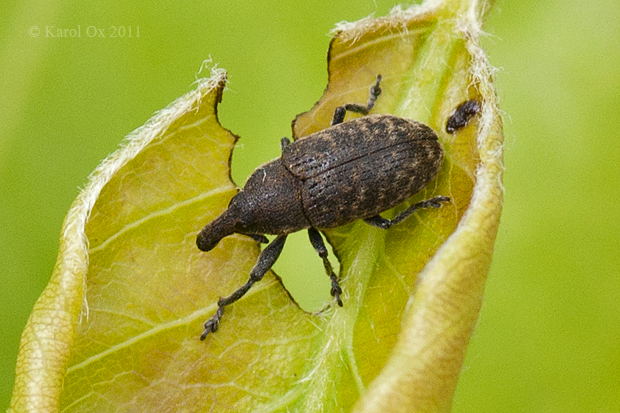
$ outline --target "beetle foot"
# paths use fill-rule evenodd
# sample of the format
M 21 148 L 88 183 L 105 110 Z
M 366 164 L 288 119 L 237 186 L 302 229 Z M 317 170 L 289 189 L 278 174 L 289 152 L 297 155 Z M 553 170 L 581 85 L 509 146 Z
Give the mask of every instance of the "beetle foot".
M 333 274 L 330 276 L 332 284 L 331 293 L 331 294 L 336 300 L 339 306 L 342 307 L 343 303 L 341 299 L 342 290 L 339 284 L 337 277 Z
M 217 311 L 204 325 L 204 330 L 200 337 L 200 341 L 204 341 L 208 334 L 217 331 L 219 326 L 220 320 L 223 314 L 223 307 L 219 307 Z

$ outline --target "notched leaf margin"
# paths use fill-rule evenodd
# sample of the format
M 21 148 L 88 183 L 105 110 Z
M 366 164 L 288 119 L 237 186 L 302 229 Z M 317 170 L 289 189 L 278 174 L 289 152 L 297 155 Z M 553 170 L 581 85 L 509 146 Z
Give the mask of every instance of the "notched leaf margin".
M 457 33 L 463 38 L 471 59 L 472 84 L 477 86 L 482 102 L 477 134 L 477 147 L 479 158 L 475 184 L 470 204 L 455 230 L 441 246 L 420 274 L 415 294 L 410 300 L 402 321 L 402 329 L 395 347 L 386 365 L 355 405 L 354 412 L 450 411 L 453 397 L 469 340 L 478 318 L 503 202 L 503 125 L 493 83 L 494 70 L 477 42 L 482 33 L 481 20 L 486 11 L 485 3 L 472 2 L 456 23 Z M 404 21 L 419 18 L 421 14 L 430 12 L 439 2 L 427 2 L 404 11 L 397 7 L 390 13 L 397 18 L 387 27 L 405 27 Z M 373 28 L 380 24 L 374 20 L 365 19 L 356 23 L 339 24 L 336 29 L 341 37 L 355 41 L 366 29 Z
M 206 95 L 216 92 L 215 114 L 226 83 L 226 71 L 215 66 L 210 69 L 210 77 L 196 79 L 194 89 L 154 114 L 146 123 L 127 136 L 119 149 L 106 158 L 90 175 L 87 184 L 73 203 L 62 226 L 59 253 L 51 280 L 37 301 L 22 334 L 16 368 L 16 379 L 9 411 L 56 411 L 59 407 L 59 399 L 78 323 L 83 317 L 88 318 L 88 305 L 85 292 L 89 261 L 89 245 L 85 230 L 91 212 L 103 188 L 117 172 L 153 141 L 161 138 L 170 125 L 187 112 L 198 110 Z M 201 70 L 211 65 L 211 59 L 204 61 Z

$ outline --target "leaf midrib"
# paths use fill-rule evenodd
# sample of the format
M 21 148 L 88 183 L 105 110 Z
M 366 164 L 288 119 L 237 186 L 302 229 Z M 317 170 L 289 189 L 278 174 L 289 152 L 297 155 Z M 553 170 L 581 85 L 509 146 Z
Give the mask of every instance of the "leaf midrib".
M 107 238 L 95 247 L 89 249 L 89 255 L 100 251 L 106 248 L 111 243 L 126 233 L 137 228 L 151 220 L 164 216 L 173 214 L 178 209 L 197 203 L 202 202 L 211 197 L 230 191 L 236 191 L 236 187 L 231 184 L 226 186 L 219 187 L 210 191 L 204 192 L 195 197 L 187 199 L 183 201 L 177 202 L 169 207 L 152 212 L 124 226 L 118 231 Z

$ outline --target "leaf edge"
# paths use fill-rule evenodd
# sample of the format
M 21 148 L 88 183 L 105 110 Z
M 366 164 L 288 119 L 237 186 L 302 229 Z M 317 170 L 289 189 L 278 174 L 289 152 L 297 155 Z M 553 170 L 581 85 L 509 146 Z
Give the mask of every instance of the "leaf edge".
M 88 318 L 88 304 L 86 300 L 85 287 L 89 261 L 89 247 L 85 229 L 94 205 L 101 191 L 114 175 L 152 141 L 160 137 L 170 125 L 185 113 L 197 109 L 206 95 L 216 91 L 215 110 L 222 97 L 227 78 L 226 69 L 211 66 L 209 78 L 197 78 L 194 89 L 174 101 L 166 107 L 156 112 L 146 123 L 129 134 L 118 149 L 101 162 L 88 178 L 88 182 L 72 204 L 62 225 L 59 252 L 50 281 L 35 304 L 22 333 L 16 366 L 15 382 L 8 412 L 35 411 L 57 411 L 65 373 L 69 363 L 72 344 L 75 338 L 76 329 L 82 317 Z M 210 59 L 203 62 L 201 70 L 211 63 Z

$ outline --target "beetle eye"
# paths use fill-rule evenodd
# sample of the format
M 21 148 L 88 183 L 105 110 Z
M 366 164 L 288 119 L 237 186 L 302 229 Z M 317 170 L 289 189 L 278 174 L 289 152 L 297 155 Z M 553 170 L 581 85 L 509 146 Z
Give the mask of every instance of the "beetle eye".
M 251 225 L 252 219 L 249 213 L 248 202 L 246 194 L 242 191 L 234 196 L 231 200 L 228 207 L 228 211 L 231 215 L 235 217 L 235 221 L 234 230 L 237 233 L 247 233 L 251 232 Z
M 235 231 L 239 233 L 255 233 L 256 229 L 252 218 L 248 212 L 237 215 L 238 219 L 237 223 L 235 225 Z

